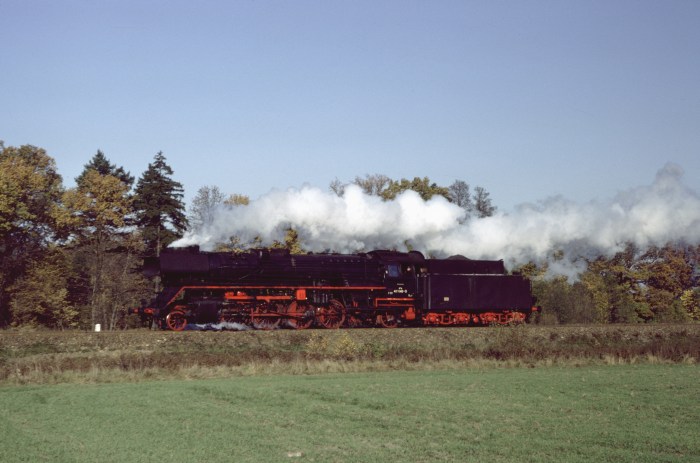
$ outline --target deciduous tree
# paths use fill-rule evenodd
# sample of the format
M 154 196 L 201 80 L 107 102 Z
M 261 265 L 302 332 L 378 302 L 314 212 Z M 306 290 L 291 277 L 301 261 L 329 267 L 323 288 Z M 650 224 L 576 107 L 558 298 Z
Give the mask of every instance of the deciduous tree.
M 198 231 L 213 223 L 218 208 L 224 204 L 225 197 L 217 186 L 203 186 L 198 191 L 192 201 L 188 221 L 190 228 L 195 231 Z
M 681 305 L 688 317 L 692 320 L 696 321 L 700 321 L 700 288 L 694 288 L 690 289 L 686 289 L 683 293 L 680 298 Z
M 330 183 L 329 188 L 330 190 L 338 196 L 341 197 L 344 195 L 345 191 L 346 184 L 343 183 L 343 182 L 336 178 Z
M 68 287 L 68 277 L 70 273 L 70 265 L 68 257 L 62 248 L 52 246 L 46 252 L 29 262 L 27 272 L 11 287 L 13 320 L 13 325 L 38 325 L 61 329 L 77 327 L 78 317 L 78 310 L 69 302 Z
M 61 176 L 57 173 L 54 159 L 47 155 L 45 150 L 29 145 L 18 147 L 5 147 L 0 141 L 0 326 L 6 325 L 11 320 L 8 287 L 24 274 L 28 262 L 38 258 L 45 248 L 48 241 L 57 236 L 56 215 L 63 188 Z
M 67 190 L 63 197 L 64 211 L 60 221 L 69 227 L 73 234 L 76 246 L 83 246 L 90 251 L 85 263 L 89 271 L 90 291 L 88 303 L 91 325 L 100 322 L 108 310 L 109 299 L 105 297 L 104 285 L 107 254 L 115 245 L 118 236 L 126 231 L 127 219 L 132 210 L 128 186 L 120 179 L 111 175 L 101 175 L 97 170 L 88 169 L 82 177 L 81 183 L 75 188 Z
M 275 241 L 272 246 L 274 248 L 287 249 L 292 254 L 302 254 L 305 252 L 300 242 L 298 232 L 292 228 L 288 228 L 285 233 L 285 237 L 283 242 Z
M 416 177 L 412 180 L 402 179 L 399 181 L 395 181 L 391 180 L 388 186 L 381 192 L 380 196 L 386 200 L 391 200 L 396 198 L 401 193 L 408 190 L 411 190 L 416 192 L 426 201 L 436 195 L 442 196 L 449 200 L 449 192 L 448 188 L 438 186 L 436 183 L 430 181 L 428 177 L 418 178 L 420 177 Z
M 249 205 L 250 199 L 247 195 L 237 194 L 231 194 L 224 202 L 225 205 L 229 207 L 241 206 L 245 206 Z
M 595 312 L 593 308 L 594 302 L 592 295 L 585 285 L 578 281 L 573 283 L 569 282 L 566 277 L 537 279 L 533 284 L 533 291 L 536 295 L 538 304 L 543 307 L 543 318 L 550 323 L 589 323 L 594 321 Z
M 589 262 L 587 269 L 602 278 L 607 296 L 608 304 L 608 321 L 613 322 L 630 323 L 651 320 L 653 316 L 645 297 L 643 284 L 645 275 L 638 262 L 639 250 L 633 243 L 627 243 L 624 249 L 618 252 L 610 258 L 603 256 Z
M 639 259 L 640 265 L 644 272 L 645 278 L 644 284 L 646 292 L 646 299 L 653 313 L 655 321 L 683 321 L 688 315 L 683 309 L 680 299 L 684 292 L 692 287 L 693 265 L 691 252 L 681 245 L 670 243 L 662 247 L 651 246 Z
M 610 294 L 603 275 L 594 271 L 586 270 L 580 277 L 581 283 L 587 288 L 592 300 L 592 308 L 591 321 L 597 323 L 607 323 L 610 317 L 611 309 Z
M 392 181 L 390 178 L 382 174 L 373 174 L 371 175 L 367 174 L 364 178 L 356 176 L 352 183 L 360 187 L 365 194 L 375 196 L 382 196 L 386 189 Z
M 490 195 L 482 186 L 477 186 L 474 191 L 473 208 L 474 212 L 478 218 L 490 217 L 495 213 L 496 207 L 492 205 Z
M 449 197 L 450 201 L 462 208 L 469 214 L 471 214 L 473 207 L 473 202 L 471 196 L 469 184 L 461 180 L 457 180 L 448 187 Z

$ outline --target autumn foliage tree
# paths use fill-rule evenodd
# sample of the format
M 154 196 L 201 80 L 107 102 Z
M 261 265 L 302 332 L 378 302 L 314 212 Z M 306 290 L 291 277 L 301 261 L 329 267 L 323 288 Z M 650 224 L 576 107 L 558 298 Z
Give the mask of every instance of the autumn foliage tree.
M 107 314 L 113 306 L 104 285 L 108 254 L 118 243 L 118 235 L 124 233 L 128 217 L 132 211 L 128 185 L 115 176 L 100 174 L 97 170 L 88 169 L 83 173 L 80 185 L 65 192 L 63 199 L 64 213 L 60 220 L 72 231 L 76 245 L 86 250 L 88 254 L 84 261 L 89 277 L 89 291 L 88 300 L 90 325 L 108 322 Z
M 477 186 L 472 195 L 469 184 L 461 180 L 457 180 L 447 187 L 440 186 L 426 177 L 415 177 L 411 180 L 405 178 L 394 180 L 383 174 L 369 174 L 362 177 L 356 176 L 351 183 L 358 186 L 367 195 L 380 197 L 386 201 L 392 200 L 405 191 L 414 191 L 419 194 L 421 198 L 427 201 L 435 196 L 441 196 L 465 210 L 465 220 L 471 217 L 483 218 L 492 216 L 496 211 L 489 194 L 484 187 Z M 329 186 L 330 190 L 339 196 L 343 196 L 347 185 L 336 179 Z
M 27 270 L 11 287 L 12 299 L 10 304 L 13 316 L 13 325 L 43 326 L 61 329 L 78 327 L 79 315 L 78 309 L 71 303 L 69 293 L 69 276 L 71 272 L 70 258 L 63 248 L 52 245 L 46 251 L 29 262 Z
M 39 258 L 47 243 L 57 235 L 56 217 L 63 188 L 61 176 L 57 173 L 55 162 L 43 149 L 28 145 L 18 147 L 5 147 L 0 141 L 0 326 L 7 325 L 12 319 L 10 287 L 27 272 L 28 264 Z
M 628 242 L 623 249 L 611 256 L 599 256 L 588 261 L 586 268 L 574 282 L 563 278 L 551 278 L 546 276 L 546 271 L 538 273 L 532 270 L 532 265 L 523 267 L 533 279 L 533 292 L 544 309 L 543 316 L 546 321 L 560 323 L 629 323 L 652 322 L 680 322 L 700 319 L 700 297 L 693 275 L 699 261 L 697 249 L 677 243 L 669 243 L 661 247 L 653 246 L 643 250 Z
M 645 298 L 653 315 L 655 321 L 677 321 L 691 315 L 683 306 L 682 298 L 685 291 L 692 287 L 692 281 L 694 266 L 694 256 L 691 250 L 682 246 L 667 245 L 662 247 L 651 246 L 640 258 L 641 264 L 645 277 Z
M 430 181 L 428 177 L 414 177 L 414 180 L 402 179 L 398 181 L 391 180 L 386 188 L 382 191 L 380 195 L 383 199 L 388 200 L 394 199 L 400 194 L 409 190 L 417 192 L 423 200 L 428 200 L 437 195 L 450 200 L 449 188 L 439 186 L 435 183 Z

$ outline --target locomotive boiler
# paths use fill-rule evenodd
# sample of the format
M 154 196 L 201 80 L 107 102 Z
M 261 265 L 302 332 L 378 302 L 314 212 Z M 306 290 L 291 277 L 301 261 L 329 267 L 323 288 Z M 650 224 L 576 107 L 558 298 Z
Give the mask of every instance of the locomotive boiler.
M 154 322 L 162 328 L 179 331 L 189 324 L 234 323 L 261 329 L 287 328 L 302 329 L 314 326 L 328 328 L 373 326 L 388 327 L 416 325 L 433 326 L 466 325 L 523 322 L 535 311 L 529 280 L 520 275 L 508 275 L 502 261 L 473 260 L 458 256 L 442 259 L 425 258 L 419 251 L 401 252 L 381 250 L 356 254 L 314 254 L 294 255 L 283 249 L 258 249 L 243 253 L 201 252 L 197 246 L 168 250 L 146 264 L 147 273 L 160 275 L 163 289 L 151 302 L 135 310 L 146 321 Z

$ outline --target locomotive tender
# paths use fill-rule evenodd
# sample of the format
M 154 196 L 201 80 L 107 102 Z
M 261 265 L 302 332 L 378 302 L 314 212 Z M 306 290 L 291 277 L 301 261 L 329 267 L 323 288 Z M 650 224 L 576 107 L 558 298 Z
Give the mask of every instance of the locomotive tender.
M 279 327 L 302 329 L 314 326 L 329 328 L 370 326 L 393 327 L 400 325 L 483 325 L 497 323 L 524 322 L 535 310 L 529 280 L 519 275 L 507 275 L 503 261 L 473 260 L 460 256 L 443 259 L 426 258 L 419 252 L 375 251 L 357 254 L 316 254 L 294 255 L 283 249 L 257 249 L 245 253 L 201 252 L 197 246 L 168 250 L 146 264 L 146 274 L 160 274 L 163 289 L 151 303 L 135 310 L 147 321 L 155 322 L 162 328 L 179 331 L 189 324 L 234 323 L 249 325 L 259 329 L 273 329 Z

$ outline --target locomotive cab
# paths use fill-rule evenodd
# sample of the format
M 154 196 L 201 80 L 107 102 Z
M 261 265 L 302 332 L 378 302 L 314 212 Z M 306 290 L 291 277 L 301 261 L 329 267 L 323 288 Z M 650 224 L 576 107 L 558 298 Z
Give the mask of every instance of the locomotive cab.
M 415 297 L 417 288 L 417 271 L 426 258 L 419 252 L 415 251 L 404 253 L 392 251 L 373 251 L 371 254 L 381 262 L 384 270 L 383 280 L 387 293 L 387 297 L 411 298 Z
M 387 296 L 406 297 L 413 297 L 416 289 L 415 272 L 412 265 L 408 264 L 389 263 L 385 266 L 384 277 L 384 284 L 387 289 Z

